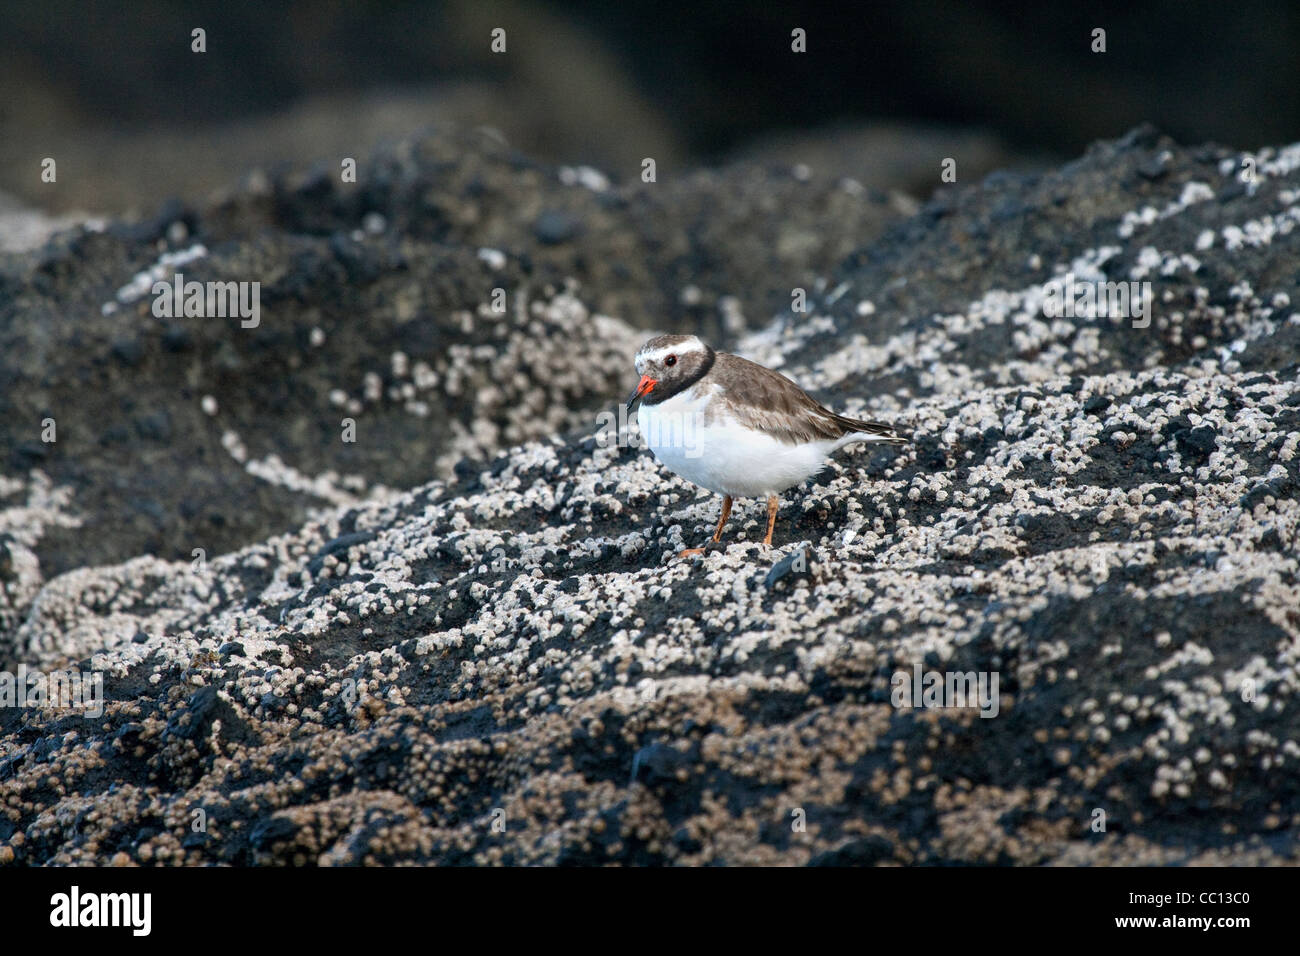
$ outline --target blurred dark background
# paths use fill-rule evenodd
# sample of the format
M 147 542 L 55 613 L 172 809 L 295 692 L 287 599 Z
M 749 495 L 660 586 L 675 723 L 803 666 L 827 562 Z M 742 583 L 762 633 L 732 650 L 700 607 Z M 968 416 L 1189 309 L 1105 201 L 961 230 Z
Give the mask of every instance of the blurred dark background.
M 151 208 L 171 194 L 188 198 L 235 181 L 249 169 L 365 155 L 371 147 L 435 123 L 493 127 L 524 153 L 549 162 L 594 164 L 617 182 L 636 178 L 642 156 L 655 156 L 661 173 L 741 158 L 828 165 L 869 185 L 927 194 L 937 184 L 938 157 L 957 156 L 963 179 L 999 166 L 1058 161 L 1146 120 L 1183 142 L 1215 141 L 1244 149 L 1293 140 L 1300 125 L 1299 4 L 1285 0 L 1171 0 L 1040 5 L 976 0 L 754 3 L 675 3 L 656 0 L 381 2 L 104 2 L 41 0 L 0 3 L 0 197 L 52 212 L 118 213 Z M 59 188 L 40 182 L 40 160 L 49 155 L 59 160 Z M 493 27 L 507 29 L 507 55 L 488 50 Z M 806 29 L 808 53 L 791 53 L 791 29 Z M 191 29 L 206 29 L 207 53 L 191 53 Z M 1106 29 L 1106 53 L 1092 53 L 1092 29 Z

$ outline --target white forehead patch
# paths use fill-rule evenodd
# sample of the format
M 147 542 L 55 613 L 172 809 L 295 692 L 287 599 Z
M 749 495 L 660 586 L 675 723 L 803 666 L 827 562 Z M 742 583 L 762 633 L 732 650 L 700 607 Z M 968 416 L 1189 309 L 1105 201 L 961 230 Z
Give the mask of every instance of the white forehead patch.
M 679 343 L 648 351 L 643 348 L 637 355 L 635 361 L 636 367 L 640 370 L 644 364 L 661 362 L 667 355 L 674 354 L 680 356 L 686 354 L 705 351 L 705 346 L 698 338 L 692 337 Z

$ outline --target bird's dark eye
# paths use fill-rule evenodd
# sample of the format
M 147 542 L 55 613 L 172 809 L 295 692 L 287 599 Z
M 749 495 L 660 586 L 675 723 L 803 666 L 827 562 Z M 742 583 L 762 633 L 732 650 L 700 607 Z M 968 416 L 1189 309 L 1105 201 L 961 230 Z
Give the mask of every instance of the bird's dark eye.
M 677 360 L 676 356 L 671 354 L 666 357 L 665 361 L 665 365 L 670 367 L 676 364 Z

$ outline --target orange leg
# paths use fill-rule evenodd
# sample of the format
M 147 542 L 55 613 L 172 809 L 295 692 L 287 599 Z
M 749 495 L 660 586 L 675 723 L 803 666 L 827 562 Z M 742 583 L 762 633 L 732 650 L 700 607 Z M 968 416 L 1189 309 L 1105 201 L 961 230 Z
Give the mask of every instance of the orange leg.
M 729 517 L 731 511 L 733 500 L 731 496 L 723 496 L 723 504 L 722 513 L 716 529 L 712 539 L 715 543 L 720 541 L 723 528 Z M 703 553 L 704 548 L 696 548 L 682 551 L 678 556 L 680 558 Z
M 768 504 L 768 521 L 767 532 L 763 543 L 766 547 L 771 545 L 775 522 L 779 505 L 779 498 L 774 495 L 769 497 Z

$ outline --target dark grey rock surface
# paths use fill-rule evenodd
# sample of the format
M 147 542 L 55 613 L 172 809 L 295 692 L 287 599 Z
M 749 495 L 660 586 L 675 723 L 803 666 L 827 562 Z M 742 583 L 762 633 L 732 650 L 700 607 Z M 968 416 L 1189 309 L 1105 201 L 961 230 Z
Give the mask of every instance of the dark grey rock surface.
M 422 161 L 396 158 L 386 186 L 365 202 L 311 177 L 238 194 L 194 222 L 209 251 L 194 274 L 258 271 L 273 292 L 259 331 L 185 329 L 190 343 L 172 354 L 146 316 L 100 325 L 98 305 L 157 256 L 155 235 L 73 234 L 4 268 L 4 427 L 42 412 L 70 381 L 102 402 L 82 444 L 44 456 L 9 437 L 0 558 L 13 660 L 48 670 L 69 666 L 106 675 L 102 717 L 40 707 L 0 709 L 0 863 L 993 863 L 1042 864 L 1295 863 L 1297 859 L 1300 473 L 1299 146 L 1254 153 L 1255 181 L 1241 181 L 1242 154 L 1215 147 L 1182 148 L 1142 128 L 1048 174 L 1001 176 L 945 192 L 809 281 L 811 312 L 753 321 L 802 280 L 768 260 L 666 250 L 655 211 L 696 207 L 706 234 L 737 208 L 715 195 L 770 197 L 769 226 L 810 212 L 823 248 L 882 222 L 827 187 L 817 208 L 798 179 L 711 180 L 617 197 L 555 186 L 526 162 L 461 141 L 434 144 L 446 172 L 421 183 Z M 761 507 L 740 501 L 722 546 L 691 562 L 673 557 L 711 532 L 719 502 L 660 469 L 647 452 L 597 441 L 593 415 L 631 385 L 629 358 L 645 327 L 693 321 L 678 284 L 742 301 L 750 324 L 704 330 L 786 373 L 839 410 L 909 427 L 912 446 L 844 453 L 818 478 L 786 495 L 773 549 L 763 549 Z M 204 563 L 147 542 L 131 521 L 99 545 L 113 509 L 133 508 L 135 466 L 75 477 L 111 454 L 120 405 L 134 396 L 132 433 L 158 444 L 156 509 L 140 502 L 141 526 L 172 521 L 168 494 L 189 494 L 259 540 L 211 549 Z M 1068 271 L 1081 281 L 1150 282 L 1150 324 L 1124 316 L 1046 318 L 1048 284 Z M 895 706 L 892 679 L 914 670 L 998 675 L 997 713 Z M 530 287 L 530 306 L 493 321 L 482 314 L 497 274 L 479 248 L 500 249 L 509 285 Z M 382 437 L 341 452 L 327 394 L 338 387 Z M 548 247 L 533 232 L 547 208 L 581 220 L 583 230 Z M 421 361 L 438 375 L 415 395 L 429 413 L 409 412 L 401 392 Z M 533 178 L 536 202 L 520 205 L 501 184 Z M 758 229 L 745 238 L 769 257 L 779 250 Z M 306 486 L 318 500 L 310 513 L 289 506 Z M 111 388 L 125 362 L 141 389 Z M 522 406 L 545 418 L 533 426 L 511 417 Z M 380 375 L 378 400 L 367 399 L 365 373 Z M 365 234 L 368 212 L 384 216 L 385 230 Z M 474 316 L 462 334 L 453 308 Z

